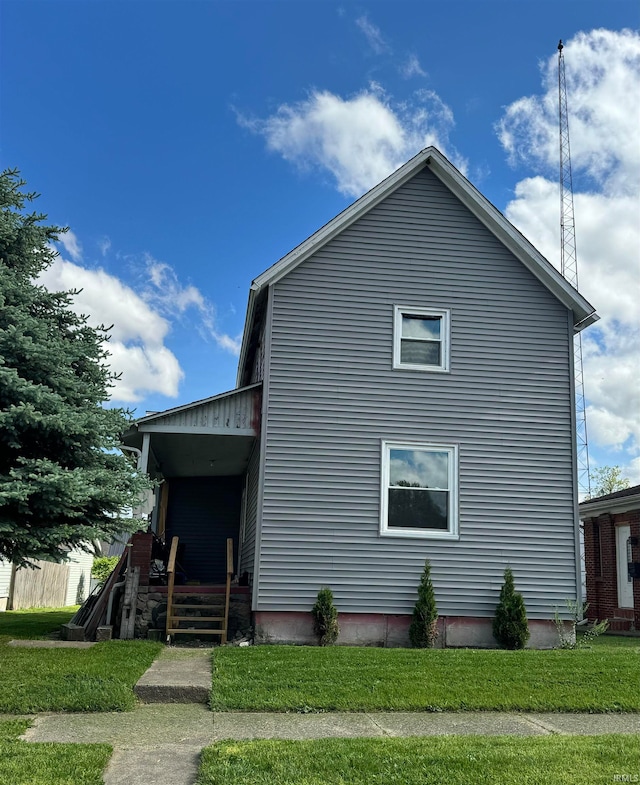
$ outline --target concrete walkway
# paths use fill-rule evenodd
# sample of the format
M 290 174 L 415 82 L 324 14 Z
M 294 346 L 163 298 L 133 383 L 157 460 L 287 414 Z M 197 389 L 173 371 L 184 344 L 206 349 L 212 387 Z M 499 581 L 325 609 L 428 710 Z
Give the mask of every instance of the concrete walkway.
M 211 712 L 202 704 L 155 704 L 139 705 L 133 712 L 94 713 L 51 713 L 35 715 L 33 727 L 27 730 L 23 739 L 31 742 L 110 743 L 115 749 L 105 774 L 104 785 L 130 785 L 135 782 L 153 785 L 194 785 L 202 748 L 222 739 L 296 739 L 457 735 L 502 735 L 537 736 L 553 734 L 588 735 L 611 733 L 640 733 L 640 714 L 582 714 L 477 712 L 455 713 L 425 713 L 413 712 L 288 714 L 272 713 Z
M 481 712 L 429 712 L 331 713 L 305 714 L 222 712 L 212 713 L 205 706 L 197 704 L 153 704 L 140 706 L 132 712 L 94 713 L 49 713 L 36 715 L 34 726 L 27 731 L 24 738 L 28 741 L 51 742 L 110 743 L 116 747 L 131 748 L 165 745 L 201 748 L 221 739 L 296 739 L 457 735 L 507 735 L 534 736 L 554 734 L 591 735 L 614 733 L 640 733 L 640 714 L 585 714 Z
M 145 703 L 208 703 L 212 682 L 211 659 L 211 649 L 191 649 L 165 648 L 139 680 L 134 688 L 136 696 Z
M 410 712 L 289 714 L 273 713 L 210 712 L 206 704 L 211 683 L 210 649 L 185 649 L 167 648 L 135 686 L 138 697 L 146 701 L 130 712 L 82 713 L 44 713 L 32 717 L 34 723 L 23 738 L 31 742 L 110 743 L 115 749 L 105 774 L 104 785 L 130 785 L 135 782 L 153 785 L 194 785 L 202 748 L 222 739 L 296 739 L 457 735 L 504 735 L 535 736 L 551 734 L 589 735 L 611 733 L 640 733 L 640 714 L 608 714 L 506 713 L 500 712 L 430 713 Z

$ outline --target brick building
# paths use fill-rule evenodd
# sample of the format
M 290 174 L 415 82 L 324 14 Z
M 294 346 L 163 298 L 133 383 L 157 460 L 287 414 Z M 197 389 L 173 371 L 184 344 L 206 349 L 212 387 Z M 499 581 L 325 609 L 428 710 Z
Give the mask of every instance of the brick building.
M 580 516 L 584 526 L 587 598 L 589 604 L 588 619 L 609 619 L 611 631 L 640 630 L 640 485 L 629 488 L 580 503 Z

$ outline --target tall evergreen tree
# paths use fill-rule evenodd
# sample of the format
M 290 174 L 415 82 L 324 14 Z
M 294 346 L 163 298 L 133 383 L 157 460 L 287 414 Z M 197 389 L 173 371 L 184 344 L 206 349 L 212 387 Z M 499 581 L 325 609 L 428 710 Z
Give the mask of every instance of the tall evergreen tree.
M 113 378 L 106 363 L 108 334 L 106 328 L 94 329 L 70 309 L 71 293 L 52 293 L 36 283 L 37 276 L 52 263 L 57 254 L 51 244 L 64 229 L 43 224 L 46 216 L 24 210 L 36 195 L 22 191 L 25 184 L 14 169 L 0 173 L 0 557 L 20 565 L 39 558 L 63 560 L 69 548 L 97 539 L 106 539 L 123 530 L 135 530 L 139 522 L 121 516 L 125 508 L 136 505 L 149 479 L 135 474 L 127 458 L 116 450 L 120 435 L 127 429 L 131 416 L 124 410 L 104 407 Z

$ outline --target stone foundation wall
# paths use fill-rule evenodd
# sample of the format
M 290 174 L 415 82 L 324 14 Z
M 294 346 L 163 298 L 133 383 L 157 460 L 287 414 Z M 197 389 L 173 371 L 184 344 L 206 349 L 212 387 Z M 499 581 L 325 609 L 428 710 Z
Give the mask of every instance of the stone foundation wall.
M 141 586 L 138 593 L 135 624 L 135 638 L 147 638 L 149 629 L 162 629 L 163 636 L 166 625 L 167 598 L 166 587 L 148 586 Z M 252 630 L 250 603 L 250 596 L 245 593 L 234 593 L 233 588 L 230 597 L 228 639 L 230 640 L 238 633 L 246 637 Z M 196 610 L 190 614 L 196 625 L 198 615 L 216 616 L 223 615 L 224 607 L 224 594 L 198 594 L 195 586 L 193 594 L 181 591 L 179 595 L 179 602 L 189 604 L 218 605 L 220 610 L 208 609 L 200 615 Z M 219 638 L 212 636 L 206 636 L 207 639 L 213 637 L 213 641 L 217 642 Z

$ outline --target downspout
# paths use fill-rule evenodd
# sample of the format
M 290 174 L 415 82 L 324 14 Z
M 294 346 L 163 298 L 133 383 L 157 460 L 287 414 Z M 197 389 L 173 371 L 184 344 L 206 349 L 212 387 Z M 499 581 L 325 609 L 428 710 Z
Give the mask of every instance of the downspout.
M 106 614 L 106 625 L 110 625 L 111 621 L 111 617 L 113 606 L 113 602 L 115 590 L 124 586 L 126 582 L 126 578 L 121 581 L 114 584 L 111 589 L 108 601 L 107 609 Z
M 140 471 L 140 466 L 142 455 L 142 451 L 137 448 L 124 445 L 119 445 L 118 449 L 122 451 L 128 451 L 133 453 L 137 456 L 137 460 L 136 469 Z

